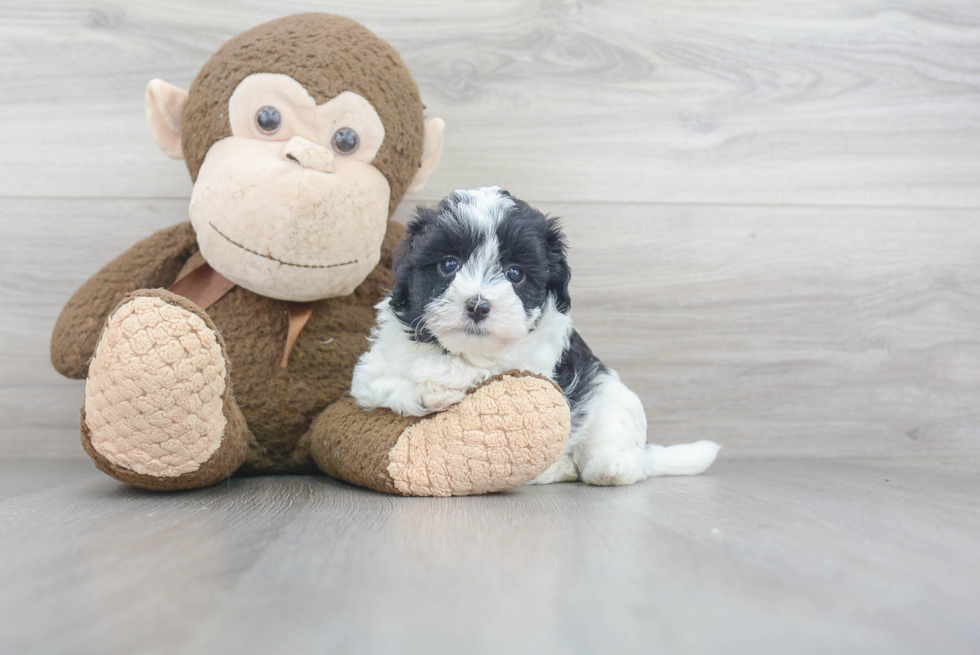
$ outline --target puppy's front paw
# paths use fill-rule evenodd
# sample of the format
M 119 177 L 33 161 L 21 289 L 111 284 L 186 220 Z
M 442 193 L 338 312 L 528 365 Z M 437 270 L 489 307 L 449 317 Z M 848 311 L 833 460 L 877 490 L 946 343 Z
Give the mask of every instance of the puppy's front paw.
M 421 408 L 428 413 L 442 411 L 462 401 L 467 395 L 465 390 L 461 390 L 448 387 L 432 382 L 426 382 L 420 389 L 418 402 Z

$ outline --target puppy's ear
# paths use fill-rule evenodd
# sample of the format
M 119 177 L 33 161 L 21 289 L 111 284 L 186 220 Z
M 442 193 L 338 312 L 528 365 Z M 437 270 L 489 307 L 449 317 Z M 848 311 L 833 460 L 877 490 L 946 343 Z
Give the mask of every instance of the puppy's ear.
M 566 240 L 561 228 L 559 218 L 548 218 L 546 238 L 548 271 L 547 293 L 554 297 L 557 309 L 563 313 L 569 313 L 571 301 L 568 289 L 571 273 L 566 254 Z
M 390 305 L 393 309 L 401 311 L 408 310 L 410 303 L 410 289 L 412 273 L 411 259 L 415 243 L 427 225 L 439 213 L 434 210 L 419 206 L 416 213 L 416 217 L 407 225 L 405 238 L 394 251 L 392 268 L 395 279 L 391 295 Z
M 394 279 L 389 306 L 395 311 L 403 311 L 408 309 L 410 302 L 411 267 L 410 262 L 410 247 L 407 239 L 399 245 L 394 254 L 395 258 L 392 266 Z

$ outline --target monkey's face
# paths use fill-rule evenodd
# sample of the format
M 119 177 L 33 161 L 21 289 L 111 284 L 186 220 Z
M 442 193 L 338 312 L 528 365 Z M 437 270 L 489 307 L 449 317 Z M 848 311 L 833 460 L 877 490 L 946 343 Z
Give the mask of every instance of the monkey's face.
M 227 104 L 232 134 L 211 146 L 198 173 L 191 200 L 190 215 L 202 254 L 212 267 L 233 282 L 262 295 L 297 302 L 350 294 L 379 262 L 381 244 L 385 234 L 391 189 L 386 179 L 371 163 L 385 139 L 384 125 L 368 100 L 348 91 L 319 106 L 299 82 L 280 74 L 253 74 L 240 83 Z
M 396 50 L 354 20 L 325 14 L 311 13 L 280 18 L 248 30 L 225 43 L 204 66 L 188 92 L 160 80 L 151 81 L 147 89 L 147 118 L 156 141 L 168 156 L 185 160 L 195 182 L 189 213 L 205 260 L 220 274 L 255 293 L 283 300 L 307 301 L 350 294 L 378 264 L 389 217 L 405 192 L 420 190 L 440 159 L 444 122 L 436 117 L 425 122 L 418 88 Z

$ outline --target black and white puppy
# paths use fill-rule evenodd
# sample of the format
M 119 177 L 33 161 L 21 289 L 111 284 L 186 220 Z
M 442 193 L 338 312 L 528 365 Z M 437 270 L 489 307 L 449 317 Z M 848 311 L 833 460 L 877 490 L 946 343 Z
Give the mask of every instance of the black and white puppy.
M 354 370 L 351 393 L 364 408 L 386 407 L 402 414 L 420 416 L 447 408 L 463 399 L 468 390 L 495 375 L 513 369 L 530 371 L 554 379 L 563 390 L 571 408 L 571 432 L 563 457 L 532 483 L 579 480 L 596 485 L 627 485 L 654 475 L 689 475 L 703 472 L 714 460 L 720 446 L 709 441 L 663 447 L 646 443 L 647 422 L 640 398 L 623 384 L 616 372 L 601 364 L 574 328 L 569 313 L 570 270 L 566 260 L 566 242 L 557 219 L 551 219 L 497 187 L 456 191 L 434 208 L 420 208 L 394 258 L 395 283 L 391 295 L 377 305 L 378 315 L 370 350 L 363 355 Z

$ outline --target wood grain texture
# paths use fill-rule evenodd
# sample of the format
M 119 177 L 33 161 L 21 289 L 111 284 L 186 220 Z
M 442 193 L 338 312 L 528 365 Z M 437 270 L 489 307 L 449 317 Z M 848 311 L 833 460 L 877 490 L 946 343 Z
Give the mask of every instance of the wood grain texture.
M 650 420 L 650 441 L 673 444 L 709 437 L 726 445 L 725 457 L 782 456 L 980 456 L 980 223 L 974 210 L 695 206 L 539 203 L 542 209 L 562 217 L 571 245 L 573 317 L 590 346 L 642 397 Z M 48 363 L 48 339 L 58 312 L 75 289 L 107 260 L 139 239 L 184 217 L 186 200 L 0 200 L 0 214 L 17 218 L 0 245 L 0 336 L 4 345 L 0 358 L 1 453 L 83 456 L 77 444 L 77 411 L 82 401 L 82 383 L 61 379 Z M 404 203 L 397 217 L 405 221 L 412 208 Z
M 144 125 L 142 99 L 147 80 L 159 76 L 186 87 L 213 50 L 237 32 L 274 17 L 299 11 L 326 10 L 357 18 L 398 47 L 417 78 L 430 114 L 444 117 L 449 125 L 443 166 L 431 182 L 430 193 L 438 197 L 455 188 L 498 184 L 534 200 L 977 207 L 980 200 L 980 4 L 963 0 L 871 0 L 823 2 L 768 0 L 734 2 L 517 0 L 471 2 L 303 1 L 87 1 L 20 0 L 0 6 L 0 110 L 8 118 L 0 136 L 0 196 L 186 197 L 190 187 L 183 169 L 157 152 Z
M 650 421 L 650 440 L 673 443 L 708 438 L 731 445 L 738 456 L 764 455 L 865 456 L 879 454 L 947 456 L 954 451 L 980 455 L 980 232 L 975 211 L 832 210 L 827 208 L 591 206 L 555 207 L 566 219 L 573 250 L 573 313 L 582 334 L 643 398 Z
M 538 653 L 967 654 L 978 652 L 980 604 L 980 338 L 980 4 L 963 0 L 708 0 L 316 1 L 13 0 L 0 4 L 0 439 L 0 651 L 14 655 L 219 652 L 258 653 Z M 185 219 L 190 185 L 184 166 L 159 154 L 144 123 L 142 99 L 146 81 L 155 76 L 186 87 L 208 56 L 230 36 L 275 16 L 307 10 L 346 13 L 396 45 L 418 79 L 428 111 L 449 123 L 443 162 L 422 196 L 405 200 L 397 217 L 456 188 L 496 184 L 564 219 L 571 244 L 573 316 L 589 344 L 641 395 L 650 418 L 650 439 L 663 444 L 710 437 L 726 445 L 705 477 L 654 479 L 630 488 L 532 487 L 496 496 L 445 500 L 391 498 L 314 476 L 241 479 L 194 493 L 156 494 L 125 487 L 95 470 L 77 443 L 83 383 L 59 378 L 48 362 L 48 339 L 57 314 L 73 291 L 112 257 L 153 231 Z
M 721 461 L 702 478 L 657 478 L 626 488 L 590 488 L 575 484 L 522 488 L 503 495 L 454 499 L 391 498 L 322 478 L 276 477 L 247 479 L 196 492 L 161 494 L 131 489 L 98 473 L 89 463 L 32 460 L 0 462 L 0 628 L 6 654 L 253 653 L 630 653 L 876 654 L 973 653 L 980 640 L 977 541 L 980 537 L 980 469 L 976 463 L 770 460 Z

